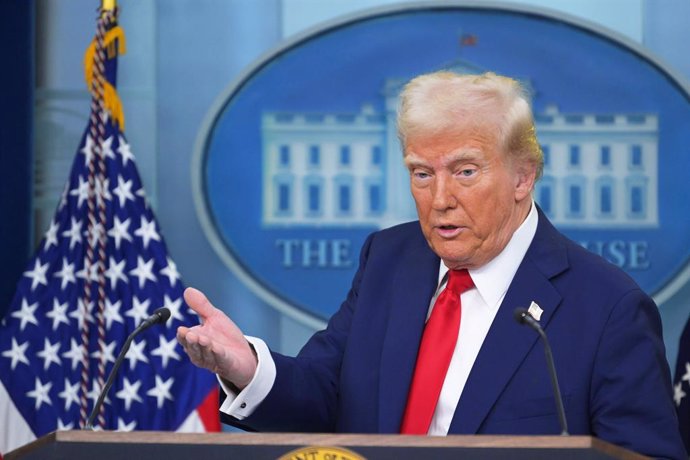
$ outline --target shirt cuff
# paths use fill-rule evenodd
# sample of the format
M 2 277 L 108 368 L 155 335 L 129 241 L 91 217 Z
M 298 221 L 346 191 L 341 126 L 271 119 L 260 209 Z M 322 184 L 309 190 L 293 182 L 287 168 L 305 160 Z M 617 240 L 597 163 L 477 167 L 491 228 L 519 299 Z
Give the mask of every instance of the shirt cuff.
M 238 393 L 236 388 L 228 384 L 228 382 L 217 376 L 220 385 L 226 394 L 226 398 L 220 407 L 220 411 L 237 419 L 241 420 L 251 415 L 266 397 L 272 388 L 276 378 L 276 366 L 267 345 L 263 340 L 254 337 L 246 336 L 247 341 L 253 346 L 256 352 L 258 364 L 254 377 L 246 387 Z

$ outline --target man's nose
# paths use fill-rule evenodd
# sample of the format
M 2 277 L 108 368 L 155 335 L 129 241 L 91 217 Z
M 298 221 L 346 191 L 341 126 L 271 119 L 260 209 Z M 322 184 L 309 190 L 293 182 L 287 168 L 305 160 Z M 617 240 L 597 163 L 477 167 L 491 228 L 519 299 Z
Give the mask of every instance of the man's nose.
M 435 210 L 443 210 L 457 206 L 457 199 L 454 193 L 454 187 L 452 181 L 452 179 L 441 176 L 437 176 L 432 189 L 433 196 L 432 205 Z

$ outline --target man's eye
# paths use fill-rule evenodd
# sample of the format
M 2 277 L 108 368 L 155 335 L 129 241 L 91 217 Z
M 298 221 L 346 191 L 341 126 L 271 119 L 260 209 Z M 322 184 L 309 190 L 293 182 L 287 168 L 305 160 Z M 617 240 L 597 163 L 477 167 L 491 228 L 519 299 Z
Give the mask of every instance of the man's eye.
M 418 179 L 424 179 L 428 177 L 429 177 L 429 173 L 417 171 L 413 173 L 413 176 Z
M 476 173 L 476 169 L 461 169 L 459 173 L 460 175 L 465 177 L 469 177 L 475 174 Z

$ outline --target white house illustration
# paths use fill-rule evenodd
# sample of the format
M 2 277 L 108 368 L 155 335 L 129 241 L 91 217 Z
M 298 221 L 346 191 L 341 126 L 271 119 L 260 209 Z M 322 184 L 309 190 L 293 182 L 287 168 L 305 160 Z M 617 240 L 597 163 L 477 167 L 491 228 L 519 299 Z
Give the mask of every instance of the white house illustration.
M 376 111 L 372 105 L 364 105 L 358 113 L 320 113 L 266 112 L 262 114 L 263 206 L 262 220 L 265 227 L 317 226 L 362 226 L 383 228 L 398 223 L 416 219 L 415 207 L 410 195 L 408 174 L 403 165 L 401 149 L 397 137 L 395 120 L 399 92 L 405 80 L 389 79 L 384 84 L 383 92 L 385 112 Z M 632 113 L 560 113 L 556 106 L 550 106 L 542 113 L 535 114 L 536 129 L 544 154 L 544 175 L 536 186 L 535 199 L 552 221 L 561 228 L 646 228 L 658 226 L 658 117 L 654 114 Z
M 653 114 L 562 114 L 554 107 L 548 107 L 544 113 L 535 115 L 536 127 L 544 155 L 544 175 L 537 184 L 535 199 L 553 222 L 561 227 L 633 228 L 658 226 L 658 117 Z

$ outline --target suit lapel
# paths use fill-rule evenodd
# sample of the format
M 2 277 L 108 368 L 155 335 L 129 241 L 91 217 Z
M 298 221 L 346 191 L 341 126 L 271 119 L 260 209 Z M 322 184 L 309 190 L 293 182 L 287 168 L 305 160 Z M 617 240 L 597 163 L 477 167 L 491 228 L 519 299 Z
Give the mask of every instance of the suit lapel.
M 449 433 L 475 434 L 478 430 L 505 387 L 528 353 L 538 340 L 538 334 L 517 324 L 513 316 L 514 309 L 519 307 L 528 308 L 532 301 L 536 302 L 543 310 L 540 322 L 545 328 L 561 301 L 561 297 L 550 282 L 550 278 L 568 268 L 565 251 L 559 242 L 561 237 L 540 212 L 539 225 L 535 237 L 508 290 L 477 357 L 465 386 L 450 426 Z
M 389 319 L 385 333 L 382 352 L 379 394 L 379 432 L 384 433 L 395 433 L 399 431 L 423 330 L 430 301 L 437 286 L 440 259 L 433 253 L 422 237 L 420 243 L 400 257 L 400 263 L 396 264 L 393 276 L 395 289 L 389 308 Z

